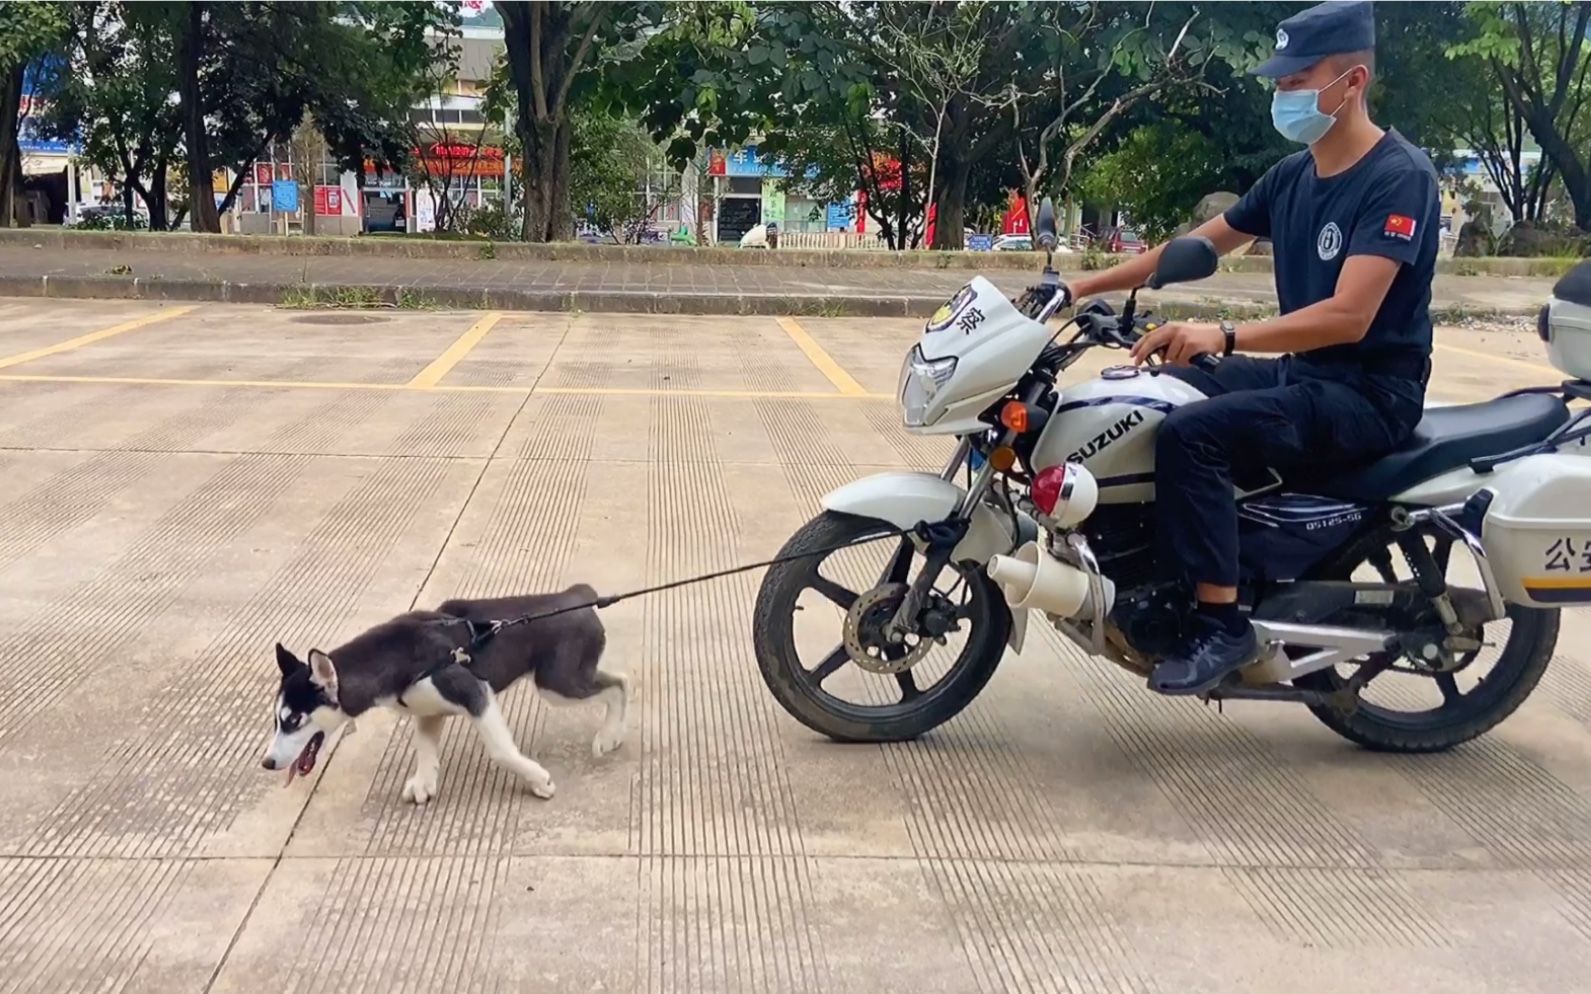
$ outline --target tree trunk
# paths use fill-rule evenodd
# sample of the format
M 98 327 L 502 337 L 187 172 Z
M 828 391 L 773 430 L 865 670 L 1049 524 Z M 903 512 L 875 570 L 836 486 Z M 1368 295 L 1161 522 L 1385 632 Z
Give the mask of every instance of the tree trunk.
M 966 193 L 971 171 L 971 163 L 952 159 L 945 162 L 939 177 L 940 187 L 937 195 L 935 236 L 931 248 L 941 250 L 960 250 L 965 249 Z
M 566 117 L 558 126 L 554 137 L 553 164 L 549 197 L 550 216 L 548 226 L 548 241 L 571 240 L 574 236 L 574 225 L 570 197 L 569 178 L 571 155 L 572 127 Z
M 171 226 L 169 207 L 168 178 L 168 164 L 162 160 L 157 162 L 153 171 L 146 200 L 150 216 L 150 230 L 155 231 L 163 231 L 170 230 Z
M 184 119 L 190 194 L 191 229 L 195 232 L 220 233 L 219 212 L 215 203 L 211 162 L 199 76 L 205 46 L 204 25 L 205 2 L 194 2 L 189 5 L 189 15 L 181 43 L 179 61 L 180 97 Z
M 20 185 L 17 179 L 20 172 L 20 152 L 18 138 L 20 104 L 25 66 L 20 65 L 0 79 L 0 227 L 11 227 L 15 219 L 20 221 Z
M 574 5 L 513 2 L 498 2 L 495 7 L 503 18 L 508 68 L 516 93 L 516 126 L 523 148 L 521 167 L 524 214 L 522 233 L 526 241 L 539 242 L 572 239 L 574 226 L 569 201 L 570 127 L 567 114 L 565 80 L 580 68 L 590 49 L 584 41 L 577 48 L 573 43 Z M 607 16 L 588 11 L 591 16 Z

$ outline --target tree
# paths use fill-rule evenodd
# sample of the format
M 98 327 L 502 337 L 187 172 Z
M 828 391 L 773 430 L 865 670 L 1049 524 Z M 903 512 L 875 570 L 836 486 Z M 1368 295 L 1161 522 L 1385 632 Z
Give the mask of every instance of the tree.
M 165 17 L 178 45 L 177 70 L 194 231 L 219 231 L 219 214 L 230 206 L 252 164 L 275 142 L 287 142 L 309 110 L 325 131 L 329 147 L 345 166 L 373 151 L 382 159 L 407 156 L 396 142 L 406 126 L 410 98 L 421 86 L 423 66 L 448 57 L 447 48 L 430 44 L 426 33 L 458 23 L 456 12 L 425 0 L 397 3 L 277 2 L 249 0 L 236 3 L 196 2 L 128 5 L 149 12 L 140 16 Z M 218 205 L 213 187 L 213 170 L 222 165 L 234 170 L 237 177 Z
M 9 227 L 13 222 L 26 223 L 27 215 L 18 208 L 22 182 L 19 136 L 25 80 L 30 65 L 53 50 L 68 28 L 68 4 L 53 2 L 23 2 L 4 0 L 0 4 L 0 226 Z
M 1466 11 L 1477 27 L 1474 39 L 1451 46 L 1447 53 L 1454 58 L 1477 56 L 1490 68 L 1511 110 L 1524 125 L 1561 181 L 1573 207 L 1576 226 L 1591 232 L 1591 140 L 1591 114 L 1586 111 L 1591 98 L 1591 54 L 1587 50 L 1591 19 L 1591 3 L 1556 0 L 1538 3 L 1470 3 Z
M 1049 5 L 1038 38 L 1045 55 L 1032 92 L 1024 92 L 1016 81 L 1010 84 L 998 103 L 1010 114 L 1016 141 L 1017 164 L 1031 223 L 1042 182 L 1059 191 L 1067 191 L 1076 161 L 1119 116 L 1158 93 L 1193 79 L 1194 67 L 1183 63 L 1183 56 L 1202 47 L 1187 41 L 1198 14 L 1195 10 L 1179 27 L 1156 18 L 1153 8 L 1139 21 L 1139 10 L 1097 3 Z M 1023 106 L 1033 106 L 1035 120 L 1025 125 L 1022 115 Z
M 977 74 L 984 45 L 981 13 L 986 0 L 955 4 L 947 17 L 929 17 L 926 27 L 920 23 L 911 30 L 891 20 L 883 23 L 883 46 L 895 53 L 902 84 L 923 104 L 931 110 L 934 123 L 931 140 L 926 147 L 930 157 L 924 201 L 929 204 L 935 203 L 937 173 L 945 122 L 953 101 L 965 94 Z M 954 232 L 947 232 L 942 242 L 960 247 L 960 227 Z
M 538 243 L 572 238 L 573 216 L 570 206 L 570 166 L 573 132 L 570 120 L 571 95 L 578 96 L 577 82 L 599 64 L 635 50 L 645 34 L 661 26 L 665 12 L 663 4 L 624 2 L 550 2 L 546 0 L 519 0 L 495 4 L 503 19 L 509 76 L 515 96 L 515 127 L 523 153 L 524 239 Z
M 620 244 L 641 242 L 668 198 L 679 192 L 678 176 L 673 176 L 667 185 L 659 189 L 647 189 L 646 178 L 654 163 L 661 159 L 660 152 L 645 130 L 628 118 L 595 111 L 588 107 L 579 107 L 571 115 L 570 197 L 574 208 L 598 230 L 609 232 Z
M 125 210 L 132 215 L 135 195 L 148 207 L 151 229 L 164 231 L 172 222 L 168 182 L 170 167 L 180 162 L 182 145 L 181 116 L 170 98 L 177 84 L 170 53 L 174 43 L 163 19 L 143 17 L 118 1 L 74 4 L 64 47 L 65 68 L 46 82 L 48 109 L 40 125 L 45 133 L 77 142 L 82 158 L 121 182 Z

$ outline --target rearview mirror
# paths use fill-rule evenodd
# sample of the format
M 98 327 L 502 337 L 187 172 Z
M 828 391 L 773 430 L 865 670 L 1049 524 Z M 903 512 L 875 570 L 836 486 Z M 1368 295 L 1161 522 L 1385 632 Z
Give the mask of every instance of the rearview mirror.
M 1146 284 L 1151 289 L 1160 289 L 1168 285 L 1204 279 L 1214 274 L 1219 267 L 1219 256 L 1212 242 L 1204 236 L 1184 235 L 1173 239 L 1165 245 L 1161 252 L 1155 271 Z
M 1039 246 L 1047 250 L 1051 250 L 1056 246 L 1058 239 L 1055 208 L 1052 199 L 1046 196 L 1041 203 L 1037 220 L 1037 236 L 1036 241 Z

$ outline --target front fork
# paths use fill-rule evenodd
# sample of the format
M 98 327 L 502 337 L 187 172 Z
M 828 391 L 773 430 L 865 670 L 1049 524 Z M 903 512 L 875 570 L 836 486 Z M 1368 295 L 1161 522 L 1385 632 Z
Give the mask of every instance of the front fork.
M 916 621 L 928 592 L 949 563 L 952 552 L 965 535 L 972 513 L 993 482 L 995 469 L 991 462 L 985 461 L 978 471 L 960 505 L 950 518 L 933 524 L 938 533 L 932 536 L 925 554 L 925 565 L 919 577 L 912 583 L 895 615 L 883 630 L 886 638 L 897 645 L 917 629 Z M 880 579 L 880 584 L 904 581 L 910 563 L 912 538 L 903 538 L 901 548 Z M 941 473 L 942 480 L 951 481 L 969 459 L 973 449 L 972 436 L 963 436 Z M 1014 433 L 1007 431 L 998 444 L 1008 444 L 1014 440 Z

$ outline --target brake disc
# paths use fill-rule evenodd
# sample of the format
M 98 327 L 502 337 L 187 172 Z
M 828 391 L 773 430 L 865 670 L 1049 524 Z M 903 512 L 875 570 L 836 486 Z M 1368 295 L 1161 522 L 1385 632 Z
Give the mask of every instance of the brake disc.
M 935 644 L 934 639 L 908 633 L 901 642 L 891 642 L 884 633 L 903 601 L 910 586 L 904 583 L 890 583 L 876 587 L 860 595 L 847 613 L 843 627 L 843 645 L 851 661 L 865 671 L 886 675 L 894 675 L 908 670 L 926 656 Z

